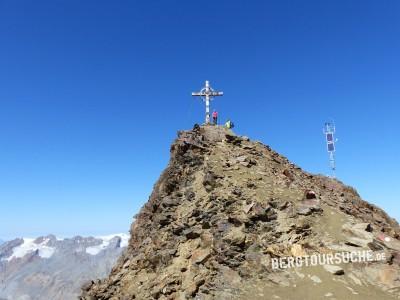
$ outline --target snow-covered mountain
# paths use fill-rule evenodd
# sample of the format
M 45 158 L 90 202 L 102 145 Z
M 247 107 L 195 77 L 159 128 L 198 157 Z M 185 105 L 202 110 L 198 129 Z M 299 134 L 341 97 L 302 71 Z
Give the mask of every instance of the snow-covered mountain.
M 75 299 L 79 294 L 81 286 L 92 278 L 103 277 L 107 275 L 118 258 L 128 244 L 129 234 L 115 234 L 106 236 L 92 237 L 84 237 L 78 236 L 71 238 L 58 238 L 52 235 L 36 238 L 20 238 L 0 244 L 0 299 Z

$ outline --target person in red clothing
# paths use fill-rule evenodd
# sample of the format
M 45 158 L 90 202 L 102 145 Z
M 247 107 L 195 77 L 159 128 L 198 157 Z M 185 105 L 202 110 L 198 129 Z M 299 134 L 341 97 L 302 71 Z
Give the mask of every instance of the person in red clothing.
M 218 115 L 218 113 L 215 109 L 212 114 L 213 122 L 214 125 L 217 125 Z

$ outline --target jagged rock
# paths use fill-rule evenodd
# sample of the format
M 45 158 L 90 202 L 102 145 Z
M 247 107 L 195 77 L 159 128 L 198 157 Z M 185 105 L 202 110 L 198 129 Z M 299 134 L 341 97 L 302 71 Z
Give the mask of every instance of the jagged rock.
M 169 207 L 174 207 L 179 205 L 179 200 L 175 198 L 165 198 L 164 200 L 163 198 L 162 206 L 166 208 Z
M 245 233 L 243 231 L 242 227 L 233 227 L 222 239 L 232 245 L 242 247 L 245 245 L 246 237 Z
M 92 280 L 88 281 L 90 282 L 85 283 L 82 285 L 82 289 L 83 291 L 87 291 L 91 288 L 94 283 L 94 281 Z
M 256 160 L 253 159 L 248 157 L 247 155 L 243 155 L 236 157 L 233 161 L 232 159 L 232 164 L 239 164 L 246 167 L 250 167 L 255 165 L 257 164 Z
M 172 215 L 168 214 L 164 215 L 162 215 L 159 217 L 159 221 L 158 221 L 161 226 L 164 226 L 170 224 L 172 221 Z
M 216 176 L 212 173 L 211 172 L 207 172 L 204 177 L 203 180 L 203 184 L 207 191 L 209 192 L 213 190 L 216 186 L 217 184 L 216 180 Z
M 227 142 L 230 143 L 234 144 L 235 145 L 240 145 L 242 141 L 243 140 L 239 137 L 235 135 L 230 134 L 226 134 L 225 137 Z
M 242 195 L 242 191 L 241 188 L 237 187 L 236 187 L 232 190 L 232 194 L 238 197 L 240 197 Z
M 294 176 L 293 175 L 289 169 L 285 169 L 283 172 L 283 176 L 284 175 L 291 181 L 293 181 L 294 180 Z
M 201 233 L 201 230 L 197 229 L 190 228 L 183 230 L 183 235 L 188 239 L 195 239 L 199 237 L 200 237 Z
M 367 245 L 371 250 L 376 251 L 380 251 L 385 249 L 385 246 L 383 244 L 376 240 L 371 241 L 373 242 L 368 242 Z
M 270 206 L 266 206 L 266 207 L 259 203 L 254 203 L 256 204 L 252 205 L 249 211 L 249 218 L 253 221 L 261 221 L 266 222 L 274 220 L 278 217 L 274 209 Z
M 370 224 L 366 223 L 360 223 L 358 224 L 345 224 L 342 226 L 343 232 L 347 233 L 348 237 L 346 243 L 351 246 L 362 247 L 368 247 L 368 244 L 374 245 L 374 238 L 372 233 L 366 230 L 369 228 Z
M 194 281 L 188 288 L 186 292 L 188 295 L 192 296 L 196 295 L 196 294 L 199 289 L 199 287 L 205 283 L 205 278 L 197 277 Z
M 247 161 L 248 161 L 248 157 L 245 155 L 243 155 L 238 157 L 234 160 L 239 163 L 243 163 Z
M 280 210 L 284 210 L 289 207 L 290 203 L 291 202 L 286 201 L 278 205 L 278 209 Z
M 192 262 L 197 264 L 204 263 L 211 255 L 211 250 L 207 248 L 208 249 L 198 249 L 195 251 L 193 253 L 191 257 Z
M 302 257 L 306 256 L 307 254 L 303 248 L 300 244 L 296 244 L 291 247 L 291 255 L 297 257 L 297 256 Z
M 320 203 L 317 199 L 313 199 L 309 200 L 304 200 L 299 203 L 297 207 L 297 213 L 300 215 L 306 215 L 304 216 L 310 215 L 315 212 L 321 212 L 322 210 Z

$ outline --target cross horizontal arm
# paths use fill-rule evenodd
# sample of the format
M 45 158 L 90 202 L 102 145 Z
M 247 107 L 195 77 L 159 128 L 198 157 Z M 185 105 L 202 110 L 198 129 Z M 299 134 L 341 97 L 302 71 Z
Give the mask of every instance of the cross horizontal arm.
M 208 96 L 206 95 L 211 96 L 223 96 L 223 92 L 214 92 L 204 93 L 196 92 L 192 92 L 192 96 Z

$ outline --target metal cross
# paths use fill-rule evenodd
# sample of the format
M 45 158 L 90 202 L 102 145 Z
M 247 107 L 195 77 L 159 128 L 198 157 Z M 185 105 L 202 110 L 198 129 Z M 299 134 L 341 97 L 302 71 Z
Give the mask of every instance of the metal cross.
M 193 91 L 192 96 L 197 96 L 202 98 L 206 105 L 206 110 L 205 123 L 208 124 L 210 123 L 210 101 L 216 96 L 223 96 L 223 92 L 219 92 L 212 89 L 208 81 L 205 82 L 205 87 L 204 87 L 199 91 L 201 92 L 194 92 Z

